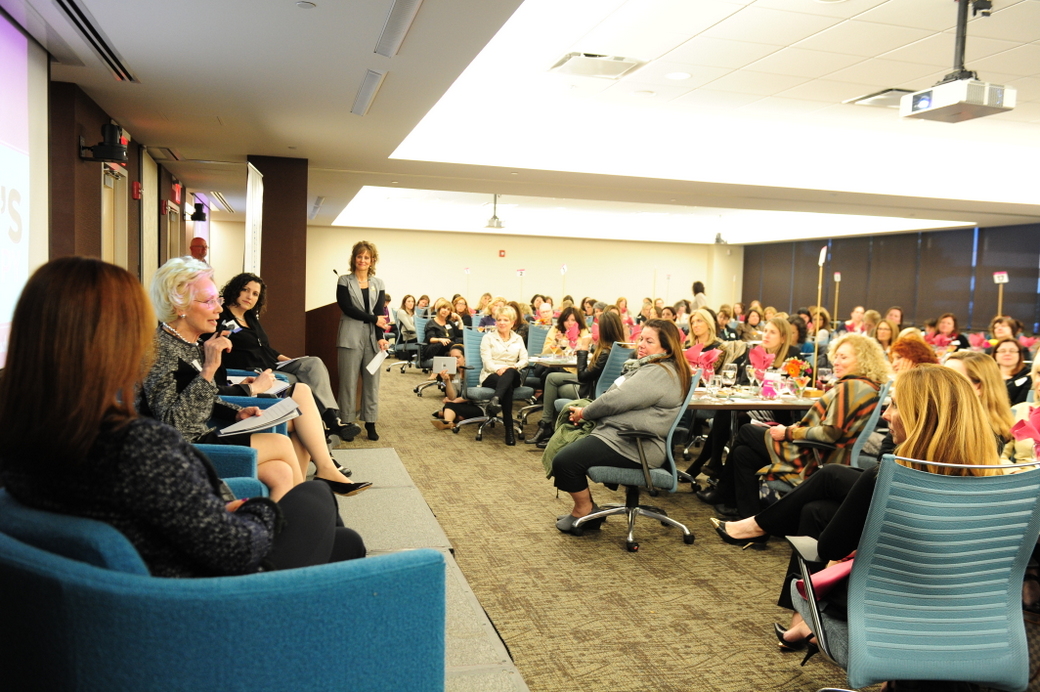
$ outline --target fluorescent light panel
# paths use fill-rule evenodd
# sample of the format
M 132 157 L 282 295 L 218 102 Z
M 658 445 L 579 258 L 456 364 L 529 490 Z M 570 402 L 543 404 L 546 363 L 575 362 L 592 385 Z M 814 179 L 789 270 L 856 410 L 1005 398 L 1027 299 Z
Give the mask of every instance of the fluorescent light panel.
M 421 5 L 423 0 L 394 0 L 375 47 L 374 52 L 389 58 L 397 54 L 410 28 Z
M 356 115 L 363 116 L 367 113 L 387 73 L 386 71 L 380 71 L 368 69 L 362 81 L 362 83 L 357 93 L 351 112 Z

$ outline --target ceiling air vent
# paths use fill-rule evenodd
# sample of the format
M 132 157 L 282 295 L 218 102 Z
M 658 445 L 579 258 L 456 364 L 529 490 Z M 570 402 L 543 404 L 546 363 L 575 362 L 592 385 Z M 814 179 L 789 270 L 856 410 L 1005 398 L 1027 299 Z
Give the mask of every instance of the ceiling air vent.
M 571 75 L 617 79 L 642 65 L 641 61 L 635 59 L 587 53 L 573 52 L 565 55 L 552 67 L 550 71 Z

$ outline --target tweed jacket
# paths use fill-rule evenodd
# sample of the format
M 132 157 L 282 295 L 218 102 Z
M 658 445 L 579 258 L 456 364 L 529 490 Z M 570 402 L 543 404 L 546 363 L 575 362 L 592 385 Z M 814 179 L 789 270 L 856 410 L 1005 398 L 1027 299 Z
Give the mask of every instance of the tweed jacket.
M 358 280 L 352 272 L 351 274 L 340 276 L 337 286 L 337 301 L 342 311 L 338 333 L 337 346 L 341 348 L 363 349 L 367 340 L 375 352 L 379 350 L 378 341 L 386 337 L 376 325 L 378 317 L 383 315 L 383 309 L 385 301 L 385 286 L 382 280 L 375 276 L 369 276 L 369 310 L 365 311 L 365 303 Z

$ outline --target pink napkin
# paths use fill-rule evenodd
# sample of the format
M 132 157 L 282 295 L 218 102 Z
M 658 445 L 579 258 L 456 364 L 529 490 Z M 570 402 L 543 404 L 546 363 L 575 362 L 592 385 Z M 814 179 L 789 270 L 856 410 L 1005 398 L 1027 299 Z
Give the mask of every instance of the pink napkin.
M 969 333 L 968 338 L 969 342 L 972 347 L 978 349 L 984 349 L 990 345 L 988 340 L 983 333 Z
M 576 346 L 579 334 L 579 329 L 577 323 L 572 323 L 567 329 L 565 335 L 569 342 L 570 342 L 571 348 L 575 348 Z
M 638 339 L 641 333 L 642 328 L 642 324 L 637 324 L 632 327 L 630 338 L 630 341 L 634 342 L 638 341 Z
M 712 349 L 707 351 L 703 351 L 703 344 L 696 344 L 685 351 L 684 355 L 692 367 L 707 370 L 714 370 L 714 364 L 720 355 L 722 350 L 716 349 Z
M 1037 341 L 1037 337 L 1030 337 L 1020 336 L 1019 339 L 1020 344 L 1027 349 L 1032 347 Z
M 767 351 L 760 345 L 753 348 L 749 353 L 749 361 L 755 370 L 758 379 L 763 379 L 765 371 L 773 364 L 775 356 L 766 352 Z
M 952 341 L 950 337 L 937 333 L 933 335 L 925 335 L 925 341 L 935 347 L 942 348 L 948 347 Z
M 1016 422 L 1010 430 L 1015 439 L 1019 441 L 1027 439 L 1031 439 L 1036 443 L 1040 443 L 1040 407 L 1031 408 L 1028 418 Z

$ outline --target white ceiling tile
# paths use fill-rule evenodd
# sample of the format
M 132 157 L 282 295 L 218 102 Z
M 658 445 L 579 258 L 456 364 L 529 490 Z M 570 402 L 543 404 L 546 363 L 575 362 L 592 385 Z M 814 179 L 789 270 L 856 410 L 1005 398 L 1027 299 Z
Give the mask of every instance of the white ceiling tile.
M 656 59 L 693 36 L 707 29 L 742 9 L 739 5 L 717 3 L 689 2 L 685 0 L 629 0 L 573 44 L 572 50 L 602 54 L 619 55 L 647 60 Z
M 753 72 L 749 70 L 742 70 L 731 73 L 711 82 L 708 86 L 713 90 L 727 91 L 765 96 L 772 95 L 791 88 L 808 80 L 801 77 Z
M 878 89 L 869 85 L 860 84 L 849 82 L 841 82 L 824 79 L 816 79 L 778 93 L 778 96 L 783 97 L 824 102 L 835 104 L 876 92 Z
M 614 84 L 596 96 L 596 101 L 607 101 L 628 105 L 646 107 L 654 107 L 683 95 L 693 90 L 693 87 L 686 86 L 651 84 L 625 80 Z
M 966 40 L 965 57 L 966 63 L 970 65 L 974 61 L 1010 50 L 1016 47 L 1021 43 L 1000 38 L 986 37 L 973 35 L 970 29 Z M 950 57 L 949 64 L 952 64 L 952 59 L 954 44 L 955 32 L 946 32 L 942 35 L 950 37 L 948 54 Z M 1040 39 L 1040 26 L 1034 31 Z
M 809 50 L 793 47 L 783 49 L 747 66 L 751 70 L 761 72 L 816 78 L 863 61 L 863 57 L 850 55 Z
M 712 38 L 697 36 L 664 56 L 667 61 L 673 63 L 737 69 L 778 50 L 775 45 Z
M 888 4 L 906 5 L 906 0 L 875 0 L 847 0 L 843 2 L 818 2 L 818 0 L 758 0 L 754 6 L 846 19 L 857 16 L 876 7 Z
M 956 27 L 957 8 L 956 4 L 947 0 L 892 0 L 865 12 L 856 18 L 860 20 L 892 25 L 939 31 L 950 29 Z
M 883 54 L 884 58 L 893 60 L 931 65 L 940 67 L 945 66 L 951 66 L 953 61 L 954 41 L 954 35 L 946 33 L 937 33 L 916 42 L 901 47 Z
M 660 85 L 670 87 L 683 87 L 687 90 L 697 88 L 732 71 L 731 68 L 687 65 L 658 60 L 644 66 L 624 77 L 622 81 L 632 80 L 645 84 Z M 686 73 L 691 77 L 681 80 L 668 79 L 666 75 L 679 72 Z
M 1017 103 L 1023 103 L 1040 100 L 1040 78 L 1034 77 L 1018 78 L 1009 84 L 1017 90 Z
M 882 59 L 871 59 L 830 74 L 827 78 L 838 81 L 848 81 L 863 84 L 877 85 L 881 87 L 886 87 L 917 80 L 933 72 L 934 68 L 925 65 Z
M 999 72 L 1019 76 L 1026 76 L 1040 73 L 1040 45 L 1034 43 L 1025 45 L 984 58 L 972 61 L 970 68 L 981 72 Z
M 802 48 L 851 54 L 870 57 L 895 49 L 922 39 L 932 34 L 929 30 L 873 23 L 856 20 L 849 20 L 832 27 L 798 43 L 797 47 Z
M 696 90 L 669 103 L 669 108 L 674 108 L 698 110 L 728 111 L 754 101 L 760 100 L 762 95 L 710 90 L 702 88 Z
M 1022 103 L 1011 111 L 994 116 L 1002 120 L 1007 120 L 1021 122 L 1035 122 L 1040 121 L 1040 103 Z
M 711 37 L 771 44 L 783 46 L 796 42 L 834 25 L 842 20 L 834 18 L 749 6 L 706 31 L 701 35 Z
M 1040 39 L 1040 2 L 1028 1 L 1001 8 L 999 3 L 994 3 L 994 11 L 989 18 L 979 16 L 969 20 L 967 31 L 969 45 L 973 37 L 978 37 L 999 39 L 1022 42 L 1028 42 Z
M 762 117 L 781 117 L 793 115 L 797 116 L 819 111 L 828 106 L 818 101 L 813 101 L 776 97 L 767 97 L 737 109 L 738 113 L 742 115 L 752 115 Z

